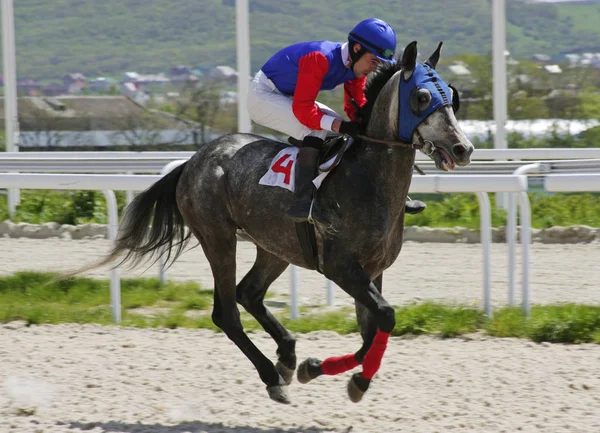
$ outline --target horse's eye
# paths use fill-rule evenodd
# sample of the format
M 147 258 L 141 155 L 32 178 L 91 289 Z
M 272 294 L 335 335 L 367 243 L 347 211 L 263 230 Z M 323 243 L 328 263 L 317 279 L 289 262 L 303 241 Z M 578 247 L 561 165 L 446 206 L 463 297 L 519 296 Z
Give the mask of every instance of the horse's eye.
M 415 115 L 419 116 L 426 110 L 429 105 L 431 101 L 431 94 L 429 90 L 416 87 L 411 93 L 410 102 L 411 110 Z
M 417 101 L 419 105 L 425 106 L 429 103 L 431 99 L 431 95 L 429 91 L 425 89 L 420 89 L 417 93 Z

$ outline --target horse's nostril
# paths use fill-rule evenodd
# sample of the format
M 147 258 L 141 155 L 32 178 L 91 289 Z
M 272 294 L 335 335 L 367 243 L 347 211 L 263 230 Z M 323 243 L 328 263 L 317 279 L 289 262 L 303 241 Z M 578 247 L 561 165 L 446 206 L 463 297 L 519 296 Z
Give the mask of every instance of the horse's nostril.
M 465 145 L 458 143 L 460 144 L 455 144 L 452 149 L 455 156 L 459 158 L 463 158 L 466 154 L 468 151 Z

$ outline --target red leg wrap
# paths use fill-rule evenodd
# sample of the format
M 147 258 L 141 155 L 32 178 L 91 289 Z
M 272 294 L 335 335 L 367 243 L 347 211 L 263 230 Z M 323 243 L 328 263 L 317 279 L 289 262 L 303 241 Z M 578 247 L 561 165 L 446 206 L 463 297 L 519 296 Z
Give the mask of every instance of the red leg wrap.
M 363 359 L 363 367 L 362 376 L 366 379 L 370 379 L 373 377 L 380 367 L 382 358 L 386 349 L 388 340 L 390 334 L 378 330 L 371 346 Z
M 330 357 L 326 359 L 320 364 L 321 370 L 324 374 L 329 375 L 336 375 L 345 372 L 354 368 L 360 364 L 356 360 L 354 354 L 349 354 L 341 356 L 334 357 Z

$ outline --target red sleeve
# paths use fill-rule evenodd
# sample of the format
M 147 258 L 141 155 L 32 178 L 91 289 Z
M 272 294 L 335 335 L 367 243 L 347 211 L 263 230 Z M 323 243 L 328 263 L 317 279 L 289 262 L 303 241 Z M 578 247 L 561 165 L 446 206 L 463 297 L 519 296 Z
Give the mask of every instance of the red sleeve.
M 302 57 L 299 62 L 298 78 L 294 93 L 292 106 L 293 112 L 297 119 L 304 125 L 314 130 L 321 130 L 320 122 L 325 113 L 321 111 L 315 103 L 317 97 L 320 90 L 323 78 L 328 70 L 328 61 L 324 54 L 317 52 L 312 52 Z
M 364 90 L 366 82 L 366 77 L 363 77 L 348 81 L 344 83 L 344 110 L 350 119 L 351 120 L 358 120 L 357 115 L 357 110 L 355 106 L 350 102 L 353 97 L 360 107 L 362 107 L 367 103 L 366 98 L 364 94 Z

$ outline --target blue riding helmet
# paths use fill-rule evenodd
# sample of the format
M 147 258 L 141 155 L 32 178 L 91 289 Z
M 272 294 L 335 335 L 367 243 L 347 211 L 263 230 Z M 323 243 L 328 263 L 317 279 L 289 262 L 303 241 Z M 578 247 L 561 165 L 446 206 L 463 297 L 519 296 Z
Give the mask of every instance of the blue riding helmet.
M 396 36 L 394 31 L 390 25 L 380 19 L 374 18 L 370 18 L 362 21 L 355 26 L 348 35 L 348 39 L 359 44 L 374 55 L 379 59 L 386 62 L 393 62 L 396 46 Z
M 418 63 L 409 80 L 406 81 L 402 75 L 399 86 L 399 138 L 405 142 L 411 143 L 414 130 L 431 114 L 441 106 L 449 106 L 453 105 L 452 94 L 449 86 L 444 82 L 433 68 L 426 64 Z M 431 101 L 427 108 L 421 112 L 416 112 L 411 109 L 410 100 L 413 96 L 414 91 L 425 88 L 431 93 Z

